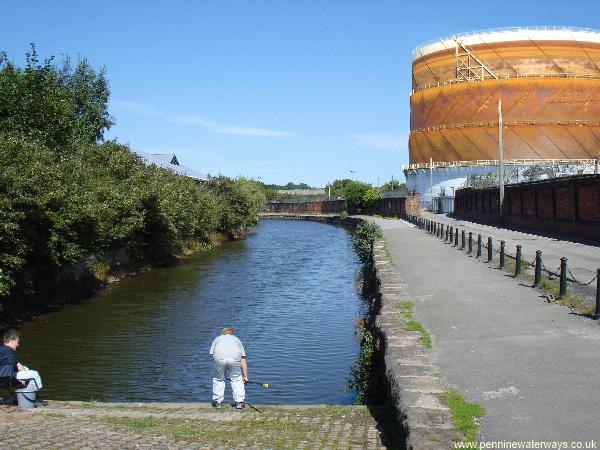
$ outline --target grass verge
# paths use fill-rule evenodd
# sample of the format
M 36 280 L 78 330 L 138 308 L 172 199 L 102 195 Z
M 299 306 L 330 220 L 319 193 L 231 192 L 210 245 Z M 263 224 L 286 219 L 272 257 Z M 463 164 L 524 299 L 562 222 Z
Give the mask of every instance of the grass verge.
M 401 302 L 398 306 L 402 312 L 405 318 L 410 319 L 414 318 L 413 317 L 414 309 L 414 305 L 412 302 L 406 301 L 405 302 Z
M 464 396 L 457 392 L 452 390 L 439 394 L 440 399 L 450 408 L 451 416 L 455 427 L 463 433 L 464 437 L 464 442 L 473 442 L 477 439 L 478 429 L 474 419 L 482 416 L 486 414 L 486 409 L 477 404 L 469 402 Z
M 393 256 L 387 242 L 384 242 L 384 246 L 385 258 L 387 261 L 393 265 L 394 264 L 393 257 Z
M 543 276 L 542 275 L 541 284 L 538 289 L 542 292 L 552 294 L 557 300 L 553 301 L 554 304 L 565 305 L 573 310 L 585 315 L 591 315 L 595 313 L 595 306 L 585 299 L 577 295 L 567 292 L 567 294 L 559 299 L 560 291 L 559 280 L 555 278 L 551 278 Z M 532 274 L 527 272 L 529 270 L 533 270 L 525 262 L 521 262 L 521 272 L 518 278 L 527 282 L 533 284 L 534 278 Z M 507 259 L 506 264 L 503 270 L 508 273 L 514 274 L 515 271 L 516 261 L 512 259 Z
M 432 342 L 430 333 L 424 328 L 422 324 L 416 321 L 412 320 L 405 325 L 404 329 L 407 331 L 417 331 L 420 333 L 421 341 L 423 345 L 426 349 L 430 349 L 432 346 Z

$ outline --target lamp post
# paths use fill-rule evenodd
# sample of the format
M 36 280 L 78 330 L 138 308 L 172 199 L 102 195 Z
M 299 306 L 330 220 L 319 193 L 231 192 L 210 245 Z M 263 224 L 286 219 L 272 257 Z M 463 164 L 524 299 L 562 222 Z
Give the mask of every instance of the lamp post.
M 351 176 L 352 181 L 354 181 L 354 176 L 355 170 L 350 170 Z
M 498 105 L 498 141 L 499 163 L 499 208 L 500 224 L 502 224 L 503 213 L 504 195 L 504 161 L 503 138 L 503 131 L 502 108 L 502 102 L 499 98 Z

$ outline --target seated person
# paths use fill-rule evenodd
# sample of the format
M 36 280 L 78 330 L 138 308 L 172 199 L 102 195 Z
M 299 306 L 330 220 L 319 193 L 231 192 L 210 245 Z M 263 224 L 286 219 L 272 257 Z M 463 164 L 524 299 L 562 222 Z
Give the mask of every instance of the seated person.
M 19 345 L 20 335 L 18 331 L 10 329 L 4 333 L 4 338 L 3 343 L 0 347 L 0 387 L 6 387 L 21 388 L 27 386 L 28 380 L 22 380 L 17 379 L 18 372 L 29 371 L 27 367 L 19 363 L 16 357 L 16 350 Z

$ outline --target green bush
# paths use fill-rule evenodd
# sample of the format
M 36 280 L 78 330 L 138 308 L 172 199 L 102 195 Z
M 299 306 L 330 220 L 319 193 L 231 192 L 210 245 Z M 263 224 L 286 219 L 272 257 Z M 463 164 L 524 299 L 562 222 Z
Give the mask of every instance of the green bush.
M 365 213 L 366 211 L 364 200 L 364 196 L 371 187 L 369 184 L 360 182 L 351 182 L 345 186 L 344 192 L 344 196 L 346 200 L 347 209 L 350 214 L 358 214 Z
M 210 179 L 206 184 L 207 189 L 216 195 L 221 205 L 219 220 L 219 231 L 230 233 L 234 231 L 251 227 L 257 224 L 259 212 L 263 209 L 266 202 L 266 197 L 257 182 L 247 179 L 241 177 L 236 180 L 221 176 Z
M 369 188 L 363 195 L 362 200 L 364 211 L 373 214 L 377 213 L 379 210 L 380 203 L 383 197 L 381 191 L 373 188 Z
M 91 260 L 117 250 L 125 250 L 128 258 L 138 263 L 162 262 L 185 247 L 208 248 L 215 233 L 238 231 L 255 225 L 266 197 L 255 182 L 243 178 L 233 179 L 219 177 L 202 184 L 163 168 L 148 166 L 126 146 L 112 141 L 101 143 L 104 131 L 112 124 L 107 111 L 109 91 L 103 71 L 95 72 L 84 59 L 72 70 L 67 58 L 59 69 L 50 57 L 40 64 L 33 45 L 23 69 L 8 60 L 6 54 L 0 53 L 0 210 L 0 298 L 31 298 L 41 291 L 55 285 L 62 268 Z
M 383 236 L 381 228 L 375 222 L 364 222 L 356 228 L 352 240 L 353 247 L 360 259 L 364 263 L 371 263 L 373 254 L 372 253 L 373 245 L 376 239 L 381 238 Z

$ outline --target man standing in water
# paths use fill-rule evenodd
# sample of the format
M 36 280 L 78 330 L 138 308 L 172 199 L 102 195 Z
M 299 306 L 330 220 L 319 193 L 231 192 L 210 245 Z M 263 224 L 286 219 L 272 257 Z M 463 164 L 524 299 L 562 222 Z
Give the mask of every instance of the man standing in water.
M 217 408 L 221 407 L 224 400 L 225 384 L 225 380 L 229 378 L 231 386 L 236 409 L 240 409 L 244 408 L 245 392 L 244 385 L 248 380 L 247 364 L 245 350 L 240 340 L 234 336 L 234 332 L 233 328 L 227 327 L 222 329 L 222 334 L 214 340 L 210 349 L 210 354 L 214 358 L 216 375 L 213 379 L 213 400 L 212 405 Z

